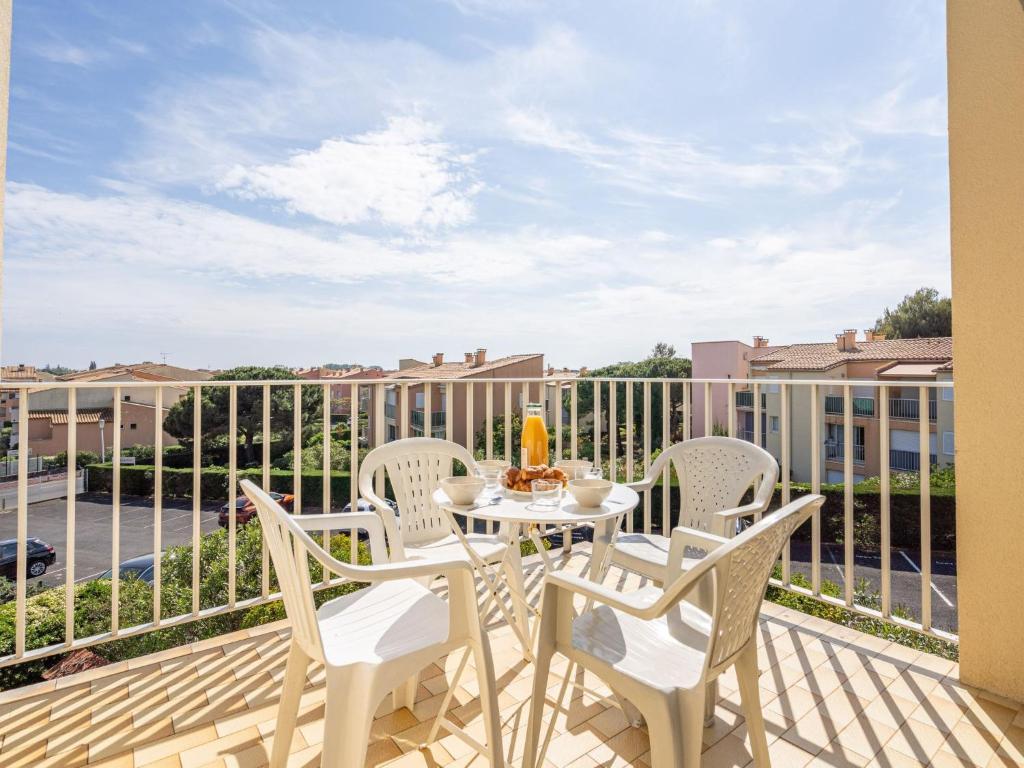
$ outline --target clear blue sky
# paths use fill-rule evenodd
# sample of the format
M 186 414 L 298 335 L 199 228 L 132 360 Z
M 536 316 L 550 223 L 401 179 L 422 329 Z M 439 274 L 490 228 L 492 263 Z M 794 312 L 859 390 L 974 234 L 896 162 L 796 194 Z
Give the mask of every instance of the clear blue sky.
M 492 353 L 544 352 L 553 365 L 599 364 L 641 357 L 659 339 L 688 354 L 690 341 L 767 335 L 775 342 L 825 340 L 844 327 L 866 327 L 882 310 L 922 285 L 949 288 L 948 203 L 943 2 L 821 2 L 453 0 L 363 3 L 196 0 L 166 3 L 33 1 L 15 3 L 7 193 L 3 359 L 74 366 L 167 357 L 182 366 L 353 361 L 394 365 L 397 358 L 488 347 Z

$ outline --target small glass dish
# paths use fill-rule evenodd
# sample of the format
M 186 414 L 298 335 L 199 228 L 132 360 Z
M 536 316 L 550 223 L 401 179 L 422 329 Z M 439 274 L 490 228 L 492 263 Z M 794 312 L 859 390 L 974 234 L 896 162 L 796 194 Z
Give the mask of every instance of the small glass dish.
M 563 488 L 562 482 L 558 480 L 552 480 L 536 479 L 531 482 L 531 489 L 532 499 L 534 504 L 541 507 L 554 508 L 558 507 L 562 498 Z

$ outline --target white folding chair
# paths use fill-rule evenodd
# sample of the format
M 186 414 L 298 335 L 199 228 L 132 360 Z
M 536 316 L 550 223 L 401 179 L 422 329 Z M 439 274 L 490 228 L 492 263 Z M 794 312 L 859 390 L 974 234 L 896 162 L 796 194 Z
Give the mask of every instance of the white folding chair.
M 498 766 L 504 766 L 492 654 L 478 615 L 473 571 L 464 558 L 388 563 L 381 521 L 374 512 L 292 516 L 250 480 L 241 481 L 242 492 L 255 504 L 280 586 L 292 631 L 270 765 L 275 768 L 286 765 L 309 661 L 321 662 L 326 669 L 326 703 L 322 768 L 353 768 L 363 766 L 374 713 L 384 695 L 424 667 L 461 648 L 466 649 L 448 693 L 454 690 L 471 653 L 474 657 L 487 742 L 483 746 L 445 715 L 449 698 L 445 699 L 427 741 L 433 741 L 441 727 L 464 740 Z M 367 530 L 374 564 L 367 567 L 338 561 L 316 543 L 306 531 L 359 528 Z M 311 556 L 328 571 L 370 586 L 314 607 L 307 557 Z M 418 580 L 440 574 L 448 578 L 448 600 L 441 599 Z
M 780 469 L 773 456 L 755 444 L 733 438 L 712 436 L 693 439 L 672 445 L 660 454 L 643 480 L 630 484 L 638 492 L 649 491 L 668 467 L 674 469 L 679 480 L 680 507 L 676 525 L 728 538 L 735 534 L 739 519 L 751 517 L 756 521 L 769 506 Z M 668 573 L 670 538 L 664 535 L 637 532 L 618 534 L 612 554 L 612 563 L 662 584 L 674 578 L 675 572 Z M 752 503 L 739 506 L 744 493 L 756 482 L 757 488 Z M 685 570 L 694 564 L 693 557 L 683 557 L 680 563 Z M 663 520 L 663 529 L 670 530 L 670 520 Z M 662 490 L 669 493 L 670 485 Z
M 821 507 L 824 497 L 810 494 L 788 504 L 730 540 L 691 529 L 677 528 L 672 532 L 673 545 L 693 545 L 712 551 L 688 572 L 679 573 L 664 590 L 651 585 L 628 595 L 582 578 L 556 571 L 546 574 L 534 682 L 524 759 L 525 768 L 538 765 L 544 700 L 552 657 L 557 651 L 568 658 L 567 682 L 575 664 L 598 675 L 642 714 L 649 732 L 652 768 L 697 768 L 700 764 L 705 691 L 707 684 L 735 665 L 756 768 L 769 768 L 770 762 L 759 697 L 756 631 L 759 610 L 770 574 L 784 544 L 796 528 Z M 712 596 L 710 610 L 702 610 L 685 598 L 696 589 L 710 581 Z M 576 615 L 573 595 L 580 595 L 599 606 Z

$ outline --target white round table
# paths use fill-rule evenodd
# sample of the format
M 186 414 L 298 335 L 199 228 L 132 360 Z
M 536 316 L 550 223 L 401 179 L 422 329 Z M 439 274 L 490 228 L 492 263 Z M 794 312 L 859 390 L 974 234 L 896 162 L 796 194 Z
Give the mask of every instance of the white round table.
M 639 494 L 627 485 L 616 483 L 606 500 L 598 507 L 583 507 L 566 491 L 557 507 L 537 505 L 531 498 L 499 491 L 500 495 L 492 498 L 480 497 L 471 505 L 455 505 L 441 488 L 433 492 L 433 501 L 448 515 L 454 531 L 466 550 L 472 563 L 485 582 L 519 637 L 526 657 L 533 657 L 530 627 L 519 627 L 497 596 L 497 583 L 484 563 L 470 545 L 454 515 L 461 515 L 498 522 L 509 548 L 517 546 L 524 525 L 540 556 L 547 571 L 555 567 L 540 538 L 538 527 L 574 525 L 589 523 L 595 526 L 589 576 L 595 582 L 602 581 L 610 564 L 611 548 L 624 515 L 633 511 L 639 503 Z M 507 580 L 514 601 L 518 601 L 523 608 L 522 616 L 536 611 L 530 607 L 526 595 L 512 586 L 518 582 Z M 497 568 L 508 568 L 507 556 Z

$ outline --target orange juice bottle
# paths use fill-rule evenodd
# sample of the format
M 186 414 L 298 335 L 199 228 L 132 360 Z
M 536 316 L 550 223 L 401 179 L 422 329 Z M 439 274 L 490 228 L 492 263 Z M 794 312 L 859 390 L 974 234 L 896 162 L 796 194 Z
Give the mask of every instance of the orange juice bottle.
M 542 404 L 530 402 L 527 406 L 527 418 L 523 428 L 521 440 L 522 454 L 522 467 L 548 464 L 549 457 L 548 435 L 544 421 Z

